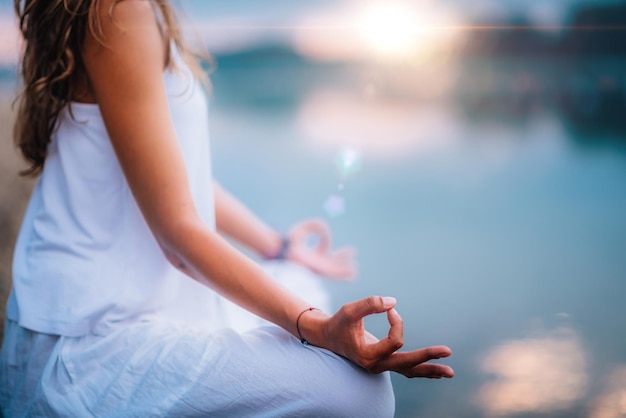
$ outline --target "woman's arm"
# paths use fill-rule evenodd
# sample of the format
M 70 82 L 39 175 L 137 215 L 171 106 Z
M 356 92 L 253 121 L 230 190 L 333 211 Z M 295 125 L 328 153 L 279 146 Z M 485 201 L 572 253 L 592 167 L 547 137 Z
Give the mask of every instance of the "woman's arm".
M 108 10 L 114 0 L 102 1 L 101 10 L 104 45 L 90 35 L 86 36 L 83 59 L 113 146 L 130 188 L 145 219 L 167 258 L 182 271 L 243 307 L 297 335 L 296 317 L 308 307 L 307 303 L 291 294 L 265 275 L 257 265 L 236 250 L 202 222 L 192 201 L 183 160 L 169 113 L 163 75 L 167 49 L 148 1 L 124 0 L 114 7 L 111 19 Z M 426 359 L 449 355 L 449 348 L 439 347 L 403 353 L 395 352 L 402 346 L 402 322 L 393 308 L 396 301 L 375 297 L 343 306 L 333 317 L 317 311 L 308 312 L 301 317 L 300 331 L 313 344 L 327 348 L 354 361 L 372 371 L 393 370 L 413 376 L 427 375 L 431 377 L 450 376 L 453 372 L 445 366 L 420 364 Z M 379 341 L 364 331 L 362 317 L 368 314 L 387 312 L 391 326 L 389 337 Z
M 255 251 L 265 258 L 274 258 L 281 252 L 282 244 L 282 236 L 255 215 L 237 199 L 224 189 L 216 182 L 214 182 L 215 207 L 216 215 L 216 224 L 218 231 L 232 238 L 238 242 Z
M 215 197 L 216 221 L 218 230 L 258 253 L 265 258 L 273 258 L 279 255 L 291 261 L 298 263 L 323 276 L 343 280 L 355 278 L 356 268 L 354 260 L 355 252 L 351 247 L 345 247 L 335 250 L 331 249 L 331 231 L 323 221 L 315 219 L 307 220 L 296 225 L 284 237 L 270 227 L 249 210 L 246 206 L 215 182 Z M 309 238 L 314 238 L 315 245 L 309 244 Z M 287 240 L 287 248 L 283 249 L 283 240 Z

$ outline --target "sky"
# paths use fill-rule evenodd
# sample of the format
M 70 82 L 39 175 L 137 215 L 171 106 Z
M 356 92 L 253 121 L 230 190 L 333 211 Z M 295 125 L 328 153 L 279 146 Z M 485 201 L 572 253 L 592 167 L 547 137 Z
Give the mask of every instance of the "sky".
M 620 0 L 378 0 L 319 0 L 312 2 L 300 2 L 288 0 L 172 0 L 181 9 L 188 23 L 207 49 L 215 54 L 233 52 L 264 44 L 285 44 L 310 57 L 319 59 L 352 58 L 345 54 L 359 55 L 364 52 L 353 48 L 356 43 L 377 51 L 388 50 L 391 55 L 403 51 L 407 53 L 409 44 L 425 44 L 441 37 L 434 28 L 466 24 L 473 21 L 500 21 L 513 13 L 522 14 L 536 25 L 561 25 L 569 12 L 577 5 L 619 2 Z M 13 21 L 12 0 L 0 0 L 0 66 L 10 65 L 16 60 L 18 39 Z M 420 32 L 416 36 L 415 27 Z
M 317 0 L 313 2 L 295 2 L 291 0 L 231 0 L 227 2 L 219 0 L 172 0 L 172 2 L 202 19 L 210 19 L 245 17 L 260 19 L 271 19 L 277 21 L 305 14 L 309 11 L 330 10 L 337 5 L 349 3 L 353 0 Z M 523 11 L 535 8 L 550 8 L 560 15 L 572 6 L 588 3 L 616 3 L 621 0 L 481 0 L 409 0 L 408 3 L 415 4 L 424 4 L 441 5 L 454 8 L 465 14 L 472 15 L 490 15 L 515 11 Z M 11 13 L 13 0 L 0 0 L 0 13 Z M 368 1 L 359 1 L 360 5 Z M 549 7 L 545 6 L 549 2 Z
M 178 0 L 175 2 L 187 10 L 192 11 L 194 16 L 202 20 L 238 19 L 270 22 L 277 24 L 300 19 L 308 14 L 331 13 L 336 10 L 351 6 L 365 7 L 377 1 L 359 0 L 319 0 L 312 2 L 295 2 L 291 0 L 232 0 L 228 2 L 212 0 Z M 498 17 L 513 13 L 521 13 L 556 22 L 562 20 L 573 7 L 586 4 L 617 3 L 621 0 L 407 0 L 402 2 L 418 8 L 441 8 L 452 9 L 469 19 L 481 17 Z M 382 0 L 377 3 L 394 2 L 394 0 Z

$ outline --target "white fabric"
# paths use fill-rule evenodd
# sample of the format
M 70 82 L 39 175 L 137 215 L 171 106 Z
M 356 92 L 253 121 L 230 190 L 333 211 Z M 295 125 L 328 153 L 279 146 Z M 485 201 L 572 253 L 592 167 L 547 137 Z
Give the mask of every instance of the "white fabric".
M 212 331 L 178 322 L 151 319 L 120 327 L 105 336 L 62 337 L 33 332 L 10 320 L 6 323 L 4 341 L 0 358 L 0 416 L 16 417 L 246 417 L 391 417 L 394 413 L 394 398 L 388 373 L 373 375 L 329 351 L 313 347 L 304 347 L 291 335 L 232 305 L 225 308 L 223 319 L 235 327 Z M 328 297 L 315 276 L 298 266 L 273 262 L 265 266 L 265 270 L 301 296 L 309 296 L 313 305 L 327 308 Z
M 94 333 L 103 335 L 126 323 L 166 314 L 171 318 L 189 321 L 201 320 L 208 329 L 217 327 L 216 295 L 206 288 L 190 280 L 167 262 L 141 215 L 117 161 L 97 105 L 73 103 L 72 108 L 74 119 L 67 110 L 60 117 L 58 129 L 51 142 L 45 167 L 31 198 L 16 245 L 13 268 L 13 292 L 8 304 L 7 317 L 32 330 L 58 335 L 77 336 Z M 214 227 L 214 206 L 212 193 L 207 102 L 204 92 L 179 58 L 179 68 L 165 73 L 164 78 L 172 118 L 186 165 L 192 194 L 197 208 L 207 225 Z
M 372 375 L 328 351 L 313 347 L 304 347 L 292 336 L 276 326 L 260 327 L 241 335 L 230 329 L 209 332 L 172 323 L 139 322 L 118 329 L 106 336 L 62 337 L 34 333 L 8 320 L 0 366 L 0 412 L 7 418 L 99 417 L 342 417 L 377 418 L 392 417 L 394 413 L 394 399 L 388 374 Z

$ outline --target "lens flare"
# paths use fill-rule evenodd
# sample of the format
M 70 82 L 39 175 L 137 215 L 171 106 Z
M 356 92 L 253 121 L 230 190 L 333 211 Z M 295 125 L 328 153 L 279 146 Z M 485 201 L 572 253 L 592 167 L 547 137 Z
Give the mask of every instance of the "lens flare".
M 362 161 L 360 152 L 355 149 L 351 148 L 343 148 L 339 153 L 336 158 L 336 165 L 338 169 L 340 175 L 344 178 L 349 177 L 357 172 L 361 169 Z
M 331 194 L 326 200 L 324 204 L 324 209 L 326 213 L 329 217 L 336 217 L 340 216 L 344 214 L 346 209 L 345 204 L 345 199 L 341 196 L 335 194 Z

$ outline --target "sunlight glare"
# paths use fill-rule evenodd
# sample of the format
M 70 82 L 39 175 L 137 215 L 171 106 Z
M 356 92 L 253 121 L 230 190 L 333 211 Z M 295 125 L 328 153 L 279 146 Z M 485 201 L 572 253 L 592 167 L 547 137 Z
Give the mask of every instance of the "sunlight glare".
M 626 365 L 617 365 L 608 377 L 601 379 L 606 382 L 606 386 L 603 392 L 599 394 L 595 401 L 593 402 L 591 412 L 589 418 L 618 418 L 626 416 Z
M 506 341 L 490 350 L 482 359 L 480 366 L 483 372 L 490 376 L 479 390 L 477 399 L 487 417 L 503 417 L 522 414 L 548 414 L 573 408 L 580 399 L 584 398 L 589 380 L 587 373 L 588 356 L 580 338 L 576 331 L 570 328 L 560 328 L 550 332 L 544 332 L 529 338 Z
M 304 56 L 321 61 L 356 60 L 377 58 L 389 63 L 426 56 L 447 56 L 459 46 L 460 32 L 454 29 L 461 20 L 454 10 L 441 4 L 426 0 L 411 2 L 404 0 L 371 0 L 366 2 L 353 0 L 324 13 L 307 16 L 298 26 L 293 39 L 294 48 Z
M 359 20 L 359 27 L 362 38 L 366 43 L 375 53 L 388 56 L 407 56 L 415 51 L 419 38 L 419 21 L 414 9 L 410 8 L 407 4 L 396 2 L 374 4 L 366 8 Z

